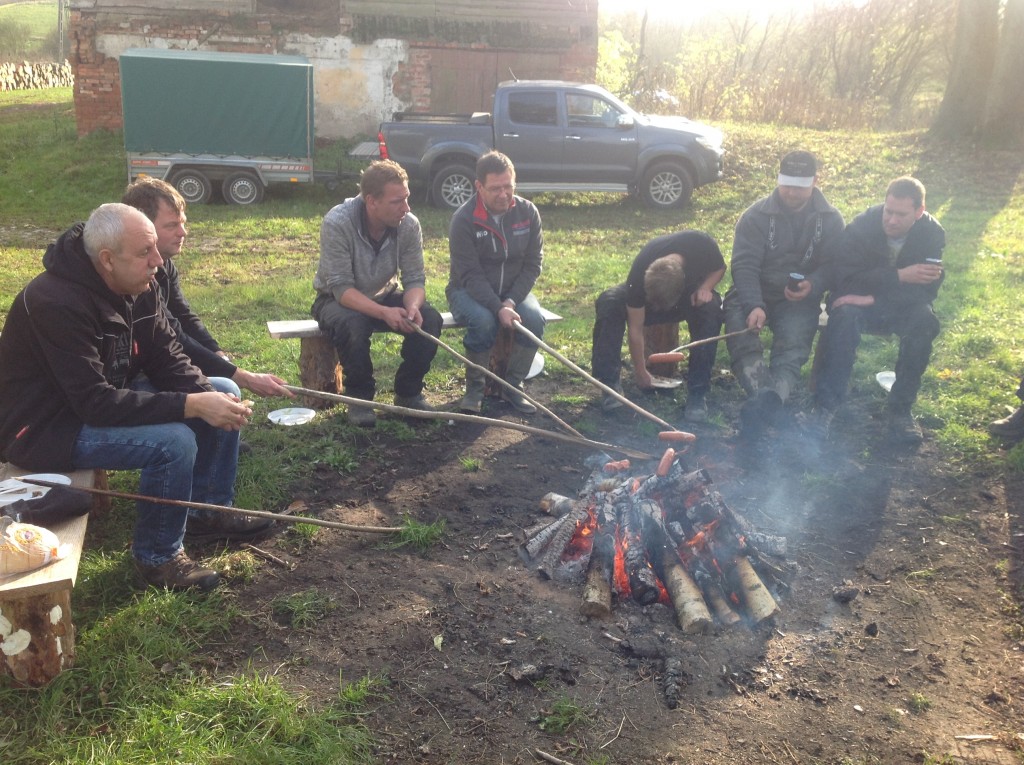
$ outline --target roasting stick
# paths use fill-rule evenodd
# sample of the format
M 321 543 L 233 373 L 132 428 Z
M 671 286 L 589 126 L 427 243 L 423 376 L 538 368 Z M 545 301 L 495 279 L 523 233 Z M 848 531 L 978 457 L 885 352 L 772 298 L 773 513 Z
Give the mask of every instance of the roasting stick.
M 313 517 L 287 515 L 265 511 L 249 510 L 230 506 L 153 497 L 139 494 L 78 486 L 73 486 L 75 490 L 97 495 L 198 509 L 210 510 L 230 514 L 235 514 L 266 518 L 293 524 L 300 523 L 358 532 L 385 534 L 400 533 L 403 529 L 399 527 L 383 527 L 358 525 L 324 520 Z M 66 485 L 33 478 L 22 477 L 18 479 L 26 483 L 52 488 L 59 487 L 67 488 Z
M 474 363 L 441 340 L 428 333 L 420 327 L 410 322 L 406 322 L 418 333 L 443 348 L 458 359 L 466 364 L 484 372 L 489 378 L 496 381 L 506 388 L 513 389 L 511 385 L 487 368 Z M 577 437 L 582 438 L 584 436 L 561 419 L 549 409 L 520 389 L 517 389 L 524 397 L 560 425 L 568 432 Z
M 649 419 L 668 431 L 677 431 L 677 428 L 636 404 L 609 386 L 593 377 L 566 357 L 544 342 L 519 322 L 514 322 L 515 329 L 526 336 L 540 348 L 553 356 L 572 370 L 583 376 L 587 380 L 643 416 Z
M 751 327 L 713 337 L 697 340 L 678 347 L 668 352 L 651 354 L 648 359 L 648 363 L 674 363 L 686 360 L 681 352 L 689 349 L 721 340 L 755 331 L 757 329 Z
M 564 442 L 623 454 L 638 459 L 655 459 L 655 457 L 645 452 L 613 444 L 605 443 L 539 428 L 515 422 L 501 420 L 475 415 L 442 411 L 434 411 L 430 412 L 371 401 L 289 385 L 283 385 L 286 389 L 294 393 L 349 405 L 368 407 L 408 417 L 424 419 L 459 421 L 516 430 Z

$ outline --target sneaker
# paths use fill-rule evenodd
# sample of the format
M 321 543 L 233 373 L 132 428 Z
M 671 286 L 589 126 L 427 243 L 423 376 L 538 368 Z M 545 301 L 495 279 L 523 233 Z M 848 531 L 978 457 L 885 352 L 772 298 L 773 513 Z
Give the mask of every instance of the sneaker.
M 890 413 L 890 417 L 888 427 L 889 434 L 891 439 L 896 442 L 906 444 L 920 444 L 923 440 L 923 432 L 911 414 L 907 413 Z
M 272 519 L 239 514 L 213 513 L 207 515 L 189 515 L 186 526 L 185 537 L 191 541 L 201 542 L 219 540 L 232 540 L 245 541 L 255 539 L 269 532 L 275 526 Z
M 413 396 L 400 396 L 396 394 L 394 398 L 394 404 L 397 406 L 420 411 L 431 412 L 436 411 L 426 400 L 421 392 Z
M 1009 439 L 1019 440 L 1024 437 L 1024 406 L 1019 407 L 1010 415 L 1001 419 L 991 422 L 988 427 L 989 432 L 993 435 Z
M 376 422 L 376 413 L 371 407 L 367 406 L 349 405 L 347 415 L 350 424 L 360 427 L 371 428 L 375 426 Z
M 690 394 L 688 398 L 684 410 L 684 420 L 690 423 L 700 424 L 708 422 L 708 410 L 705 395 Z
M 217 587 L 221 581 L 218 572 L 200 566 L 189 558 L 183 549 L 170 560 L 156 566 L 147 566 L 135 560 L 136 570 L 146 585 L 173 590 L 186 590 L 194 588 L 203 592 L 207 592 Z

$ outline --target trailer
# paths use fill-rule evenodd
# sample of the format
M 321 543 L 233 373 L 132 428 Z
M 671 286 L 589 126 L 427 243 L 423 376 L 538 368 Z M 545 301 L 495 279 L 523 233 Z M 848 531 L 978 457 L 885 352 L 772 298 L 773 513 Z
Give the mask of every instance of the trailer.
M 303 56 L 144 49 L 128 49 L 119 58 L 126 160 L 129 181 L 144 174 L 170 182 L 189 204 L 205 204 L 218 186 L 226 203 L 244 205 L 259 203 L 270 183 L 304 183 L 336 180 L 336 174 L 313 172 L 314 100 L 312 64 Z

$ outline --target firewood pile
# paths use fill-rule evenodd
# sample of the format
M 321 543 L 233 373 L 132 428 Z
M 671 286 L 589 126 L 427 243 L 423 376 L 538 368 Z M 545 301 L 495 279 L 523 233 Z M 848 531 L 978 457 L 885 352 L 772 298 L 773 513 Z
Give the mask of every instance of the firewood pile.
M 73 72 L 69 63 L 65 61 L 59 64 L 54 62 L 34 63 L 27 62 L 17 63 L 0 63 L 0 91 L 24 90 L 60 87 L 65 87 L 73 85 Z
M 777 601 L 765 585 L 760 570 L 775 584 L 783 585 L 782 570 L 771 558 L 784 556 L 786 539 L 755 531 L 745 519 L 728 507 L 705 469 L 687 469 L 672 449 L 668 449 L 653 474 L 634 471 L 628 460 L 612 461 L 605 456 L 587 461 L 592 472 L 575 499 L 550 492 L 541 499 L 540 506 L 554 516 L 526 530 L 520 552 L 525 561 L 544 576 L 562 582 L 584 584 L 580 612 L 587 617 L 608 617 L 614 600 L 630 598 L 643 605 L 661 602 L 674 607 L 678 626 L 686 633 L 703 633 L 716 623 L 722 626 L 762 623 L 779 613 Z

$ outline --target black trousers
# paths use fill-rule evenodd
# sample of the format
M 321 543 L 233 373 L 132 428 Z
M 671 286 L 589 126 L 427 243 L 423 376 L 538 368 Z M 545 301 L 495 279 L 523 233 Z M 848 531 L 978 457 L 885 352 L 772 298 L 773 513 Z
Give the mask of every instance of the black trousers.
M 310 310 L 321 329 L 330 339 L 336 350 L 343 369 L 343 382 L 345 395 L 372 401 L 377 389 L 371 357 L 371 335 L 375 332 L 392 332 L 386 323 L 340 305 L 332 296 L 320 294 Z M 401 352 L 402 361 L 395 375 L 394 390 L 396 395 L 408 397 L 417 395 L 422 391 L 424 378 L 437 351 L 437 345 L 415 332 L 404 334 Z M 439 338 L 443 321 L 440 313 L 427 302 L 420 309 L 423 320 L 422 328 L 430 335 Z M 377 302 L 389 307 L 403 307 L 403 292 L 397 291 Z
M 605 291 L 596 299 L 591 366 L 594 377 L 607 385 L 615 387 L 619 384 L 622 364 L 621 357 L 627 322 L 626 284 L 620 284 Z M 714 292 L 714 300 L 697 308 L 690 305 L 688 297 L 671 310 L 662 312 L 645 311 L 645 326 L 686 321 L 691 341 L 718 336 L 722 323 L 721 298 Z M 717 346 L 717 342 L 698 346 L 689 353 L 687 385 L 689 393 L 702 394 L 708 392 Z

